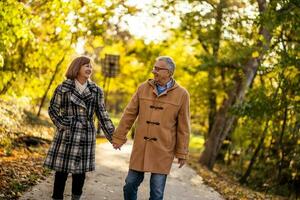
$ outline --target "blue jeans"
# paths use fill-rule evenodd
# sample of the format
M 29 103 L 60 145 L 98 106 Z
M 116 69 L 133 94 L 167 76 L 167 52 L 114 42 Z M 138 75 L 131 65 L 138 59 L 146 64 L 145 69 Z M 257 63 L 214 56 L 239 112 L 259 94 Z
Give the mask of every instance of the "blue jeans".
M 137 193 L 139 185 L 143 182 L 144 176 L 144 172 L 141 172 L 129 169 L 129 171 L 127 177 L 125 181 L 125 185 L 123 188 L 124 196 L 124 200 L 137 200 Z M 150 196 L 149 200 L 163 200 L 164 190 L 166 182 L 167 176 L 168 175 L 163 174 L 151 173 L 150 184 Z

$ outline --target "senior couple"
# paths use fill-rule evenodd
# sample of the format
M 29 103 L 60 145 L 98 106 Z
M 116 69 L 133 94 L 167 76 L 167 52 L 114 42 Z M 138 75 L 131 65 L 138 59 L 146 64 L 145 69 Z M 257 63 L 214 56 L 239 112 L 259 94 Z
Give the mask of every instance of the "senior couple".
M 62 199 L 68 174 L 72 173 L 72 200 L 80 200 L 85 179 L 85 173 L 95 170 L 95 155 L 96 133 L 92 115 L 96 114 L 106 137 L 115 149 L 121 149 L 122 145 L 126 143 L 126 135 L 137 118 L 133 147 L 130 159 L 129 169 L 123 189 L 124 200 L 136 200 L 138 188 L 143 180 L 145 171 L 151 173 L 150 182 L 150 200 L 162 200 L 167 177 L 175 156 L 178 160 L 180 169 L 186 162 L 188 152 L 189 134 L 190 130 L 189 97 L 187 90 L 180 86 L 173 78 L 175 67 L 173 59 L 167 56 L 161 56 L 156 59 L 152 71 L 154 78 L 146 81 L 139 86 L 125 109 L 118 126 L 116 130 L 105 108 L 103 91 L 90 79 L 92 72 L 91 60 L 87 57 L 82 56 L 74 59 L 68 68 L 65 81 L 57 87 L 51 99 L 49 109 L 49 116 L 57 128 L 56 133 L 45 160 L 44 166 L 55 171 L 55 175 L 52 195 L 52 199 Z

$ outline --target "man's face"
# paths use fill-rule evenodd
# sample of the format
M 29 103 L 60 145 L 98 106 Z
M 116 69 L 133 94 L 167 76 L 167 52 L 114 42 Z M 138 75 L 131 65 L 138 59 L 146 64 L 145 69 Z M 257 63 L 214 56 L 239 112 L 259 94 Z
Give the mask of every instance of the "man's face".
M 78 77 L 83 77 L 81 78 L 89 79 L 92 73 L 92 66 L 89 62 L 89 64 L 86 64 L 81 66 L 79 71 L 78 73 Z
M 152 72 L 154 76 L 154 80 L 160 84 L 160 85 L 164 85 L 170 80 L 171 74 L 167 65 L 166 62 L 162 61 L 156 61 L 154 66 Z

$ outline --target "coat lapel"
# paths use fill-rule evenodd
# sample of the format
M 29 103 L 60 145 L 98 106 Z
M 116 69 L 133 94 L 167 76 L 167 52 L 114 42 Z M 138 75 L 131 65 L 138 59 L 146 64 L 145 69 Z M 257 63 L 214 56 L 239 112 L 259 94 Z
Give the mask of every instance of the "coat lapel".
M 94 83 L 90 81 L 88 81 L 87 87 L 82 94 L 82 96 L 85 101 L 85 102 L 89 102 L 90 101 L 94 98 L 97 91 L 97 89 Z
M 85 102 L 81 99 L 80 95 L 75 88 L 75 81 L 70 79 L 68 79 L 64 81 L 62 85 L 62 92 L 69 92 L 71 93 L 70 98 L 71 102 L 73 102 L 73 103 L 82 107 L 86 109 L 86 107 Z
M 62 87 L 62 92 L 66 92 L 70 91 L 71 92 L 70 99 L 73 103 L 87 109 L 86 104 L 94 98 L 97 91 L 97 88 L 94 82 L 88 80 L 87 88 L 85 89 L 81 95 L 78 92 L 75 88 L 75 81 L 70 79 L 68 79 L 64 81 Z
M 84 101 L 82 101 L 84 100 L 80 98 L 80 94 L 75 90 L 71 93 L 71 101 L 76 104 L 80 106 L 85 108 L 86 110 L 86 106 Z

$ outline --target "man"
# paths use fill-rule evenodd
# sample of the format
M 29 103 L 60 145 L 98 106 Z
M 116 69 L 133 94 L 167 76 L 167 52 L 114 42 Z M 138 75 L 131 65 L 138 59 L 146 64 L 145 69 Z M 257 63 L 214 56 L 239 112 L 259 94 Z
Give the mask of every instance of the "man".
M 120 149 L 122 145 L 126 142 L 126 136 L 138 116 L 134 138 L 134 142 L 130 161 L 129 170 L 123 190 L 125 200 L 136 200 L 138 188 L 144 177 L 144 172 L 151 172 L 150 185 L 150 200 L 159 200 L 163 199 L 164 190 L 167 176 L 169 174 L 174 157 L 178 158 L 179 167 L 181 168 L 186 162 L 188 152 L 188 148 L 190 127 L 189 104 L 189 94 L 185 89 L 177 84 L 173 78 L 175 67 L 174 61 L 169 56 L 162 56 L 157 58 L 152 72 L 154 75 L 154 80 L 150 79 L 146 82 L 140 85 L 125 110 L 118 126 L 113 135 L 113 145 L 115 149 Z

